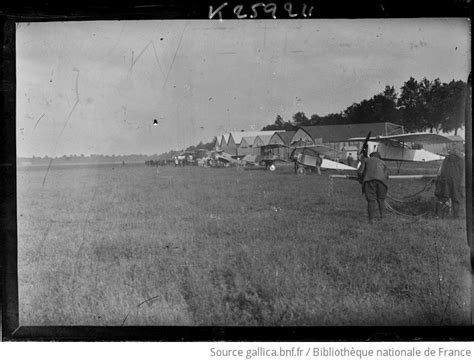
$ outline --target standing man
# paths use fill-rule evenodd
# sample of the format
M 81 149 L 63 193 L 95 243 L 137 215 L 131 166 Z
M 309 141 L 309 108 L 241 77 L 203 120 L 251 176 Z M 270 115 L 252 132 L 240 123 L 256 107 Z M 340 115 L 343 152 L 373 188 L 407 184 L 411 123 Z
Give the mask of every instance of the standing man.
M 352 164 L 354 160 L 351 154 L 349 153 L 347 157 L 347 164 L 348 166 L 352 166 Z
M 322 161 L 322 156 L 321 154 L 317 154 L 316 159 L 316 166 L 317 174 L 320 175 L 321 175 L 321 167 L 323 160 Z
M 462 151 L 462 145 L 453 143 L 454 144 L 449 145 L 448 154 L 443 161 L 439 171 L 438 177 L 436 182 L 435 195 L 437 197 L 436 210 L 436 216 L 443 216 L 442 214 L 443 205 L 451 199 L 452 213 L 453 217 L 458 218 L 460 215 L 460 206 L 463 199 L 464 183 L 464 159 Z
M 365 195 L 368 203 L 368 213 L 369 223 L 372 223 L 376 213 L 377 203 L 380 215 L 383 220 L 385 211 L 385 200 L 388 189 L 388 181 L 389 171 L 386 165 L 381 159 L 379 152 L 372 152 L 369 158 L 362 157 L 361 165 L 357 172 L 362 183 L 362 191 Z

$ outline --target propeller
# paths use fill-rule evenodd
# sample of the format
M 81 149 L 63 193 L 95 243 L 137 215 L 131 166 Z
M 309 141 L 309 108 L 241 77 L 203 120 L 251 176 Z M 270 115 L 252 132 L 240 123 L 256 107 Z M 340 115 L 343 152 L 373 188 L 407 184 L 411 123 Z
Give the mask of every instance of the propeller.
M 370 130 L 364 142 L 360 153 L 366 158 L 368 158 L 368 144 L 371 134 Z

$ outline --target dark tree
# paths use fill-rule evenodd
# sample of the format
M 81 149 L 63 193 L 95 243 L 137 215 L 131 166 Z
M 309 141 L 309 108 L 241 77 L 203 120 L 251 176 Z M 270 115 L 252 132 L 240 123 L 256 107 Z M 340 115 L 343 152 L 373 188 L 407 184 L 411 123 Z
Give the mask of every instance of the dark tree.
M 460 80 L 456 81 L 452 80 L 449 84 L 442 84 L 446 90 L 445 92 L 445 100 L 443 103 L 443 115 L 440 127 L 443 132 L 449 132 L 453 131 L 457 136 L 457 131 L 465 125 L 465 109 L 467 89 L 466 83 Z
M 466 85 L 463 81 L 451 81 L 449 84 L 445 83 L 441 83 L 439 79 L 431 81 L 425 78 L 418 82 L 412 78 L 404 84 L 398 103 L 400 108 L 402 122 L 407 131 L 428 131 L 432 133 L 441 131 L 445 132 L 454 131 L 457 135 L 457 130 L 463 126 L 465 122 L 464 108 Z
M 203 143 L 201 147 L 197 147 L 199 148 L 209 150 L 209 151 L 213 149 L 217 141 L 217 137 L 215 135 L 212 140 L 213 141 L 211 141 L 207 143 Z
M 275 124 L 281 127 L 285 126 L 284 125 L 284 121 L 283 118 L 279 115 L 276 116 Z
M 326 125 L 345 124 L 349 122 L 347 120 L 342 113 L 332 113 L 325 116 L 312 115 L 309 121 L 311 126 L 312 125 Z
M 431 81 L 424 77 L 420 82 L 412 77 L 402 85 L 399 96 L 393 86 L 387 85 L 383 91 L 369 99 L 353 104 L 340 113 L 332 113 L 325 116 L 314 114 L 308 119 L 303 111 L 297 112 L 293 117 L 293 122 L 283 122 L 282 117 L 278 115 L 274 123 L 263 128 L 262 130 L 293 130 L 301 126 L 316 125 L 331 125 L 344 124 L 389 122 L 403 125 L 407 132 L 421 131 L 440 132 L 438 131 L 448 132 L 453 131 L 457 134 L 458 129 L 465 125 L 465 112 L 466 82 L 452 80 L 449 84 L 441 83 L 439 79 Z
M 297 113 L 293 115 L 293 122 L 296 127 L 306 126 L 310 125 L 309 119 L 306 116 L 304 112 L 297 112 Z
M 281 116 L 277 115 L 274 123 L 270 125 L 268 125 L 262 128 L 262 131 L 280 130 L 291 131 L 295 129 L 296 127 L 289 121 L 285 122 Z
M 359 103 L 355 103 L 346 109 L 344 112 L 345 123 L 368 123 L 389 122 L 396 123 L 398 120 L 398 113 L 396 100 L 397 96 L 393 87 L 387 86 L 382 93 L 376 95 L 368 100 L 364 100 Z
M 419 131 L 424 129 L 425 125 L 423 121 L 423 108 L 424 108 L 421 95 L 422 94 L 420 85 L 412 76 L 401 88 L 401 93 L 397 103 L 400 113 L 401 118 L 401 123 L 404 127 L 406 131 Z
M 320 116 L 316 114 L 312 114 L 309 120 L 310 125 L 314 126 L 317 125 L 321 125 L 321 121 L 322 122 L 324 121 L 324 117 L 320 117 Z

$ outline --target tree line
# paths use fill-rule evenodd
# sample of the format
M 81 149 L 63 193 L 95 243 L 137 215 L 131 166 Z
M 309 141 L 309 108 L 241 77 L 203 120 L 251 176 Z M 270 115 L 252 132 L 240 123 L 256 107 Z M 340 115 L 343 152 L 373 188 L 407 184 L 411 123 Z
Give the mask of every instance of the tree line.
M 150 158 L 157 157 L 159 156 L 157 155 L 132 154 L 126 155 L 113 155 L 93 154 L 87 155 L 81 154 L 79 155 L 73 154 L 69 155 L 55 156 L 37 156 L 33 155 L 32 157 L 18 157 L 17 159 L 19 163 L 28 162 L 34 165 L 38 165 L 47 164 L 54 161 L 56 163 L 69 163 L 73 164 L 78 163 L 100 163 L 123 162 L 127 163 L 128 162 L 133 163 L 142 162 Z
M 218 137 L 214 136 L 213 140 L 207 143 L 202 143 L 204 142 L 200 141 L 199 144 L 187 147 L 185 150 L 186 151 L 194 152 L 198 150 L 207 150 L 211 151 L 213 149 L 216 142 L 217 138 Z
M 314 113 L 308 118 L 303 111 L 293 115 L 292 120 L 284 121 L 282 117 L 278 114 L 274 123 L 263 127 L 261 131 L 274 130 L 285 130 L 290 131 L 302 126 L 386 122 L 396 123 L 404 126 L 406 132 L 428 131 L 434 133 L 454 131 L 455 135 L 465 124 L 465 101 L 467 85 L 463 80 L 453 80 L 448 83 L 442 83 L 438 78 L 432 81 L 425 78 L 419 81 L 412 77 L 402 85 L 399 95 L 393 86 L 386 86 L 384 91 L 368 99 L 353 104 L 340 113 L 333 113 L 323 116 Z

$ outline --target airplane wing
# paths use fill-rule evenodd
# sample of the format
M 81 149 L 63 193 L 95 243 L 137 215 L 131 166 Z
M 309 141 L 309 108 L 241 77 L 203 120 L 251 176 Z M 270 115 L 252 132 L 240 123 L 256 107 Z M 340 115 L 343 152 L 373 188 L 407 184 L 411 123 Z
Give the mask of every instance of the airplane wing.
M 398 135 L 386 136 L 370 137 L 370 141 L 382 142 L 385 140 L 389 141 L 408 142 L 424 144 L 437 144 L 454 142 L 449 138 L 442 135 L 424 132 L 419 132 L 417 133 L 410 133 Z M 366 139 L 361 137 L 354 138 L 349 138 L 348 141 L 363 141 Z
M 424 162 L 444 160 L 443 156 L 427 151 L 423 149 L 412 149 L 401 147 L 394 147 L 390 145 L 380 142 L 378 145 L 377 150 L 381 156 L 385 160 L 401 161 L 418 162 Z
M 260 146 L 262 149 L 267 149 L 284 148 L 289 148 L 289 146 L 281 144 L 279 144 L 273 143 L 275 144 L 271 144 Z
M 217 160 L 230 163 L 234 163 L 238 161 L 234 160 L 230 154 L 223 152 L 220 153 L 216 154 L 215 157 Z
M 329 158 L 334 159 L 340 159 L 345 158 L 345 157 L 344 153 L 333 148 L 324 145 L 318 144 L 319 145 L 314 145 L 300 146 L 294 147 L 292 154 L 293 155 L 300 153 L 307 153 L 304 151 L 309 150 L 313 153 L 323 155 Z
M 296 148 L 293 152 L 292 157 L 298 164 L 309 167 L 316 167 L 318 163 L 319 158 L 318 154 L 330 155 L 334 156 L 334 154 L 338 152 L 332 148 L 326 146 L 320 145 L 315 145 L 311 146 L 308 146 Z M 323 169 L 346 170 L 358 170 L 355 168 L 344 164 L 324 157 L 321 161 L 322 162 L 320 166 Z M 305 152 L 309 150 L 312 152 Z
M 324 145 L 318 144 L 316 145 L 307 145 L 292 147 L 295 149 L 312 149 L 316 151 L 316 152 L 328 150 L 333 150 L 332 148 Z
M 326 159 L 323 159 L 320 167 L 323 169 L 327 169 L 344 170 L 356 170 L 358 169 L 344 164 Z

